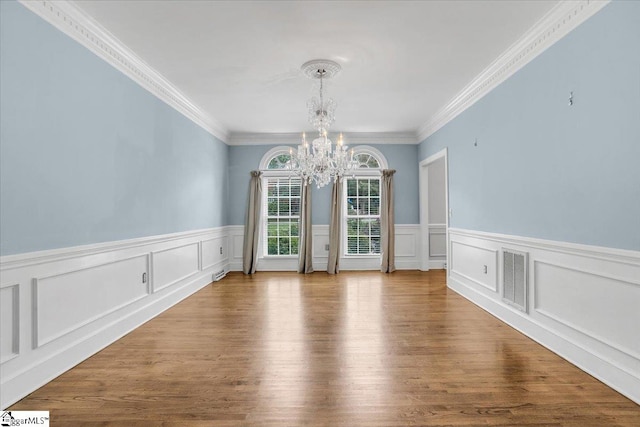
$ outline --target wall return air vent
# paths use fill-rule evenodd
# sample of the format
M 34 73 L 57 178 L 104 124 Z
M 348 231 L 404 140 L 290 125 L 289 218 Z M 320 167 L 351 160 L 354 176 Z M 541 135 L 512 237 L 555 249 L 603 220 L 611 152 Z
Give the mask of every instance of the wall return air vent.
M 503 276 L 502 297 L 504 302 L 524 312 L 527 312 L 528 276 L 527 270 L 528 262 L 528 253 L 515 251 L 503 248 Z
M 222 278 L 226 276 L 226 273 L 224 269 L 213 274 L 213 281 L 218 281 L 222 279 Z

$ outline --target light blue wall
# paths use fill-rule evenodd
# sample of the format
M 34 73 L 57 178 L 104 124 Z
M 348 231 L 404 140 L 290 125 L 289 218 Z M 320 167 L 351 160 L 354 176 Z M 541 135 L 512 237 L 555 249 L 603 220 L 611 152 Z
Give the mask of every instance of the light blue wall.
M 227 177 L 228 147 L 158 99 L 89 51 L 17 3 L 1 1 L 0 6 L 0 90 L 0 253 L 4 255 L 205 228 L 226 225 Z
M 419 224 L 419 217 L 418 164 L 417 160 L 418 146 L 414 144 L 409 145 L 371 145 L 381 151 L 386 158 L 389 164 L 389 168 L 397 170 L 394 176 L 395 218 L 395 224 Z
M 640 250 L 640 2 L 620 2 L 609 5 L 550 48 L 466 111 L 420 144 L 418 158 L 423 159 L 448 146 L 450 207 L 454 210 L 450 225 L 454 227 L 618 248 Z M 568 106 L 568 95 L 574 91 L 574 106 Z
M 419 224 L 418 181 L 418 165 L 416 161 L 418 150 L 418 145 L 371 145 L 383 153 L 389 163 L 389 167 L 397 170 L 394 179 L 395 201 L 395 214 L 396 224 Z M 240 225 L 244 224 L 245 213 L 249 180 L 249 171 L 259 168 L 260 161 L 266 152 L 276 145 L 254 145 L 252 146 L 231 146 L 229 157 L 229 180 L 230 184 L 229 205 L 229 223 L 235 225 Z M 327 186 L 319 189 L 314 186 L 312 190 L 312 224 L 329 224 L 331 186 Z
M 229 225 L 244 225 L 250 177 L 250 171 L 259 169 L 261 160 L 265 153 L 277 145 L 261 145 L 259 146 L 229 146 L 229 201 L 227 209 L 229 221 Z
M 4 255 L 225 225 L 243 223 L 249 172 L 257 167 L 263 154 L 273 146 L 226 146 L 116 70 L 15 2 L 1 1 L 0 6 L 1 31 L 0 94 L 0 253 Z M 451 226 L 470 229 L 640 250 L 640 25 L 640 2 L 613 2 L 417 147 L 413 145 L 377 145 L 395 169 L 396 223 L 418 224 L 418 161 L 449 146 Z M 330 189 L 313 190 L 314 224 L 328 224 Z M 574 91 L 575 106 L 567 106 L 568 92 Z

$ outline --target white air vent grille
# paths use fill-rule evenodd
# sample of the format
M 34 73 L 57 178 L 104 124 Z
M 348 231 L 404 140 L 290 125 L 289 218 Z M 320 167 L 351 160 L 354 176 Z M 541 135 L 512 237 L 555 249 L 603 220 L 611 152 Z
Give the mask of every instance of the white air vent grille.
M 225 270 L 224 269 L 219 271 L 215 273 L 214 272 L 213 279 L 214 281 L 218 281 L 223 278 L 226 274 Z
M 527 312 L 527 303 L 528 287 L 527 276 L 528 254 L 523 252 L 519 252 L 507 249 L 503 249 L 503 282 L 502 293 L 503 301 L 517 308 L 522 311 Z

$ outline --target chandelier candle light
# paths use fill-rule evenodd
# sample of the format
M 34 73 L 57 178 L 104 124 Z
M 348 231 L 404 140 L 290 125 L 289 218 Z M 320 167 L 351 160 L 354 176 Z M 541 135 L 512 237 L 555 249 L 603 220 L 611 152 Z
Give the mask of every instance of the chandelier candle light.
M 290 149 L 291 160 L 290 167 L 301 178 L 305 185 L 311 182 L 315 182 L 318 188 L 323 187 L 333 180 L 338 179 L 357 168 L 357 163 L 353 158 L 353 149 L 349 153 L 343 142 L 343 137 L 341 133 L 334 149 L 332 141 L 328 137 L 328 129 L 335 119 L 335 112 L 336 104 L 332 99 L 324 100 L 323 81 L 336 75 L 342 69 L 338 63 L 328 60 L 311 60 L 302 65 L 301 69 L 309 78 L 318 79 L 320 83 L 319 98 L 312 98 L 308 103 L 310 123 L 318 130 L 318 136 L 309 145 L 303 132 L 302 142 L 296 150 Z

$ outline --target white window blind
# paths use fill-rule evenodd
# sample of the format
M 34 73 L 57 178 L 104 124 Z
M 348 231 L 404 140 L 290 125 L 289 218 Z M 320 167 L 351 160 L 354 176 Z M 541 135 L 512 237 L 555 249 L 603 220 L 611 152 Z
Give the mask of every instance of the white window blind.
M 298 249 L 300 214 L 300 205 L 301 183 L 300 179 L 294 178 L 270 177 L 266 179 L 267 185 L 267 195 L 265 202 L 264 255 L 277 256 L 298 255 Z
M 380 179 L 371 177 L 347 179 L 346 184 L 346 246 L 345 251 L 347 255 L 380 255 Z

